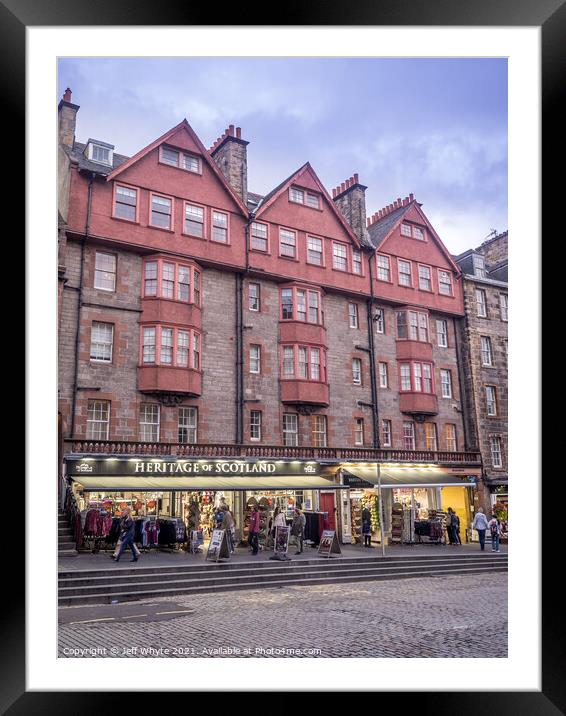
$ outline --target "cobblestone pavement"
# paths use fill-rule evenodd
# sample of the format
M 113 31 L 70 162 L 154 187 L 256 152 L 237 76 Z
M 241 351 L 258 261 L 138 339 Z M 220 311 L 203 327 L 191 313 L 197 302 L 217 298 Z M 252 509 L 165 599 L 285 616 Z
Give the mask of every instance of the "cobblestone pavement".
M 142 600 L 120 614 L 119 605 L 107 605 L 101 621 L 88 621 L 79 607 L 60 608 L 66 623 L 59 623 L 59 657 L 228 657 L 291 657 L 324 658 L 335 657 L 466 658 L 507 657 L 507 573 L 419 578 L 326 586 L 299 586 Z M 87 623 L 71 623 L 72 610 L 76 610 L 77 620 Z

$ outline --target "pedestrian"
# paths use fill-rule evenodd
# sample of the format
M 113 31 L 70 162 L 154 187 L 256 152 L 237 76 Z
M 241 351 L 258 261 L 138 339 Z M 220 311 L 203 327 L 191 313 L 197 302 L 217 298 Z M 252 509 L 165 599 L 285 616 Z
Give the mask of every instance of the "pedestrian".
M 306 519 L 299 509 L 295 509 L 295 515 L 292 523 L 291 530 L 291 535 L 295 536 L 297 541 L 298 551 L 294 554 L 298 555 L 303 552 L 303 546 L 304 532 L 306 524 Z
M 214 519 L 215 529 L 221 529 L 221 525 L 223 521 L 225 512 L 224 511 L 224 505 L 220 504 L 215 508 L 214 514 Z
M 454 529 L 454 517 L 455 513 L 450 506 L 447 510 L 446 524 L 446 528 L 448 535 L 449 541 L 449 545 L 453 545 L 456 544 L 455 534 Z
M 362 534 L 364 538 L 364 547 L 371 547 L 371 513 L 367 506 L 364 506 L 362 513 Z
M 488 527 L 488 521 L 486 516 L 485 516 L 483 508 L 479 507 L 477 512 L 473 520 L 472 529 L 475 529 L 478 533 L 481 551 L 484 551 L 485 543 L 485 537 L 486 531 Z
M 132 561 L 137 563 L 138 559 L 134 548 L 135 523 L 130 514 L 130 508 L 125 508 L 122 513 L 120 528 L 121 532 L 120 536 L 121 540 L 121 544 L 117 555 L 114 559 L 117 563 L 125 550 L 128 546 L 132 553 Z
M 250 516 L 249 533 L 248 541 L 253 555 L 257 555 L 259 548 L 259 537 L 260 517 L 258 505 L 254 504 L 252 512 Z
M 490 531 L 492 542 L 492 552 L 500 552 L 500 548 L 499 544 L 500 542 L 501 526 L 499 520 L 495 514 L 492 514 L 492 517 L 488 524 Z
M 234 540 L 233 536 L 234 526 L 234 521 L 233 516 L 226 504 L 223 508 L 223 519 L 221 525 L 221 529 L 225 530 L 226 534 L 227 542 L 230 552 L 234 554 Z
M 455 545 L 461 545 L 460 528 L 460 520 L 455 510 L 452 515 L 452 521 L 454 541 Z

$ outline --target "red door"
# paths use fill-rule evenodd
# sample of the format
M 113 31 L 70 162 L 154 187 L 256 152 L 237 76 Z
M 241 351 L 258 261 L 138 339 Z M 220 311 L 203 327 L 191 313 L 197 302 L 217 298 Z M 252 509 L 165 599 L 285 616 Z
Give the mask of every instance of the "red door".
M 327 529 L 336 530 L 335 496 L 333 493 L 332 493 L 320 493 L 320 510 L 324 512 L 328 512 L 328 517 L 327 522 L 328 526 Z

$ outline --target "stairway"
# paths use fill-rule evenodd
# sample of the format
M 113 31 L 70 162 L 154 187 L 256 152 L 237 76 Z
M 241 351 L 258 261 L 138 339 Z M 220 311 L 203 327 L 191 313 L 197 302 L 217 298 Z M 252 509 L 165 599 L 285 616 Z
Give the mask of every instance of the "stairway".
M 445 556 L 410 556 L 396 557 L 313 559 L 292 562 L 229 563 L 213 563 L 187 566 L 183 565 L 110 569 L 90 569 L 59 572 L 59 606 L 68 606 L 130 601 L 158 597 L 242 589 L 270 588 L 291 585 L 330 584 L 407 578 L 507 571 L 507 554 L 477 553 L 473 555 Z
M 58 553 L 59 557 L 76 556 L 78 554 L 72 531 L 68 524 L 67 518 L 62 510 L 59 510 L 58 517 Z

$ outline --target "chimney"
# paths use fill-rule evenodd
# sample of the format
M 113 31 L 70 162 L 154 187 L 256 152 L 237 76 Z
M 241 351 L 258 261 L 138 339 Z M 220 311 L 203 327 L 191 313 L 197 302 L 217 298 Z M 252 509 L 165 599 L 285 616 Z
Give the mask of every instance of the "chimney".
M 245 205 L 247 201 L 247 146 L 249 142 L 241 139 L 241 128 L 230 125 L 219 138 L 218 138 L 210 149 L 210 154 L 224 175 L 229 184 L 240 197 Z
M 367 243 L 369 238 L 366 226 L 367 223 L 366 216 L 365 192 L 367 187 L 359 183 L 359 178 L 357 172 L 348 179 L 337 186 L 332 191 L 332 197 L 337 207 L 351 227 L 361 243 Z
M 73 148 L 75 139 L 76 115 L 80 107 L 71 102 L 72 91 L 68 87 L 58 105 L 59 131 L 59 143 L 66 146 L 71 149 Z

